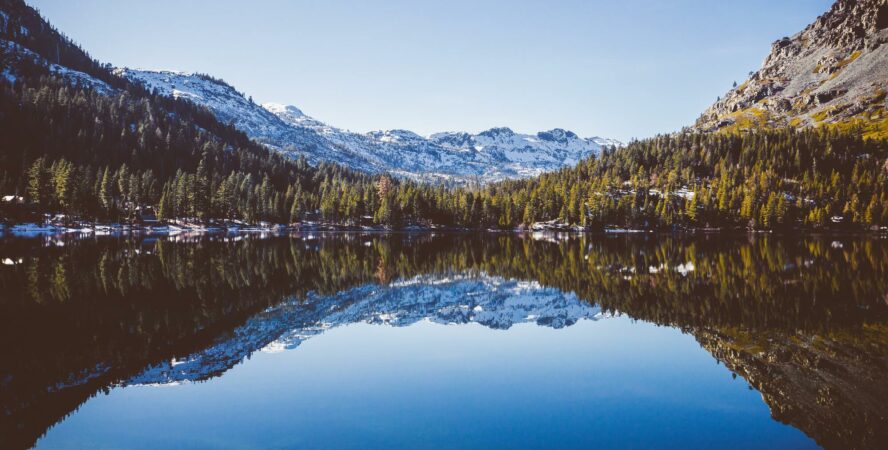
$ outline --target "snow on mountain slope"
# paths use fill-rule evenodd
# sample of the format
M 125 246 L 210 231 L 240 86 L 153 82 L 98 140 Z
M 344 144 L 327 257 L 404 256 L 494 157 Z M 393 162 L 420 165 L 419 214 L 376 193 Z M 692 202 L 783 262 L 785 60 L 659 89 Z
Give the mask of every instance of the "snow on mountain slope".
M 475 135 L 462 132 L 437 133 L 425 138 L 407 130 L 376 131 L 363 134 L 352 133 L 328 126 L 303 114 L 295 107 L 265 103 L 264 107 L 295 127 L 310 127 L 323 133 L 332 141 L 342 146 L 354 149 L 356 153 L 365 152 L 373 155 L 372 159 L 379 163 L 382 170 L 417 179 L 436 179 L 456 181 L 478 180 L 482 182 L 498 181 L 503 179 L 528 177 L 577 163 L 581 159 L 598 154 L 604 145 L 619 146 L 620 142 L 598 138 L 584 139 L 569 131 L 556 129 L 534 135 L 517 134 L 506 128 L 495 128 Z
M 259 106 L 225 83 L 204 75 L 176 72 L 117 69 L 116 73 L 143 84 L 163 94 L 188 100 L 207 107 L 223 122 L 230 123 L 257 141 L 294 157 L 302 154 L 311 162 L 330 161 L 372 173 L 386 172 L 412 179 L 464 183 L 469 181 L 490 182 L 510 178 L 528 177 L 573 164 L 588 156 L 598 154 L 604 145 L 621 145 L 617 141 L 599 138 L 582 138 L 571 132 L 559 129 L 528 135 L 515 133 L 507 128 L 495 128 L 475 135 L 467 133 L 438 133 L 426 138 L 405 130 L 393 130 L 357 133 L 328 125 L 305 114 L 295 106 L 270 103 Z
M 261 105 L 265 109 L 274 114 L 287 123 L 298 126 L 310 127 L 326 133 L 331 133 L 334 129 L 319 121 L 306 115 L 298 108 L 292 105 L 284 105 L 273 103 L 266 103 Z
M 222 122 L 232 124 L 255 140 L 294 158 L 303 155 L 311 162 L 332 161 L 363 171 L 378 171 L 377 165 L 360 154 L 354 152 L 350 149 L 339 146 L 327 139 L 322 131 L 319 123 L 315 125 L 295 126 L 286 123 L 271 112 L 254 103 L 228 84 L 204 75 L 168 71 L 156 72 L 117 68 L 115 74 L 125 77 L 161 94 L 190 101 L 207 108 Z
M 16 71 L 19 62 L 26 59 L 43 66 L 47 67 L 51 73 L 67 79 L 70 83 L 90 88 L 103 95 L 109 95 L 114 94 L 116 90 L 103 81 L 95 78 L 85 73 L 67 68 L 63 66 L 51 63 L 41 56 L 22 46 L 14 42 L 0 39 L 0 53 L 10 60 L 0 60 L 1 65 L 0 76 L 11 82 L 15 82 L 17 78 Z
M 432 141 L 443 147 L 468 153 L 475 152 L 491 164 L 502 164 L 519 177 L 527 177 L 537 175 L 541 172 L 555 170 L 563 166 L 575 164 L 591 154 L 598 154 L 602 145 L 593 140 L 580 138 L 572 132 L 561 129 L 555 129 L 531 135 L 519 134 L 508 128 L 494 128 L 475 135 L 464 133 L 438 133 L 429 137 Z
M 383 286 L 372 284 L 350 289 L 331 296 L 310 295 L 307 299 L 289 301 L 257 314 L 244 324 L 206 348 L 185 357 L 150 366 L 138 375 L 126 381 L 124 385 L 166 384 L 204 380 L 220 375 L 256 351 L 274 352 L 298 347 L 302 342 L 331 328 L 354 323 L 367 323 L 399 327 L 425 320 L 442 324 L 458 324 L 477 323 L 493 329 L 507 329 L 515 324 L 528 322 L 547 327 L 560 328 L 572 325 L 581 319 L 596 320 L 606 316 L 599 308 L 581 300 L 575 294 L 544 287 L 536 283 L 485 276 L 463 276 L 445 277 L 434 275 L 424 275 Z

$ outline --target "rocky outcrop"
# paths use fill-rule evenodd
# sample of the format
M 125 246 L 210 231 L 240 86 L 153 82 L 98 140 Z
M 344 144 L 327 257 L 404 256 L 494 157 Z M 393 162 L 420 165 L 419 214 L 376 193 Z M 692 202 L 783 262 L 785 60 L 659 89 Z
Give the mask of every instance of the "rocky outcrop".
M 698 131 L 743 130 L 777 126 L 810 127 L 834 124 L 846 124 L 864 127 L 867 134 L 874 137 L 888 137 L 888 118 L 886 104 L 888 86 L 888 40 L 888 0 L 837 0 L 831 9 L 802 31 L 791 37 L 785 37 L 774 42 L 770 53 L 759 70 L 751 74 L 748 80 L 731 90 L 703 113 L 694 126 Z

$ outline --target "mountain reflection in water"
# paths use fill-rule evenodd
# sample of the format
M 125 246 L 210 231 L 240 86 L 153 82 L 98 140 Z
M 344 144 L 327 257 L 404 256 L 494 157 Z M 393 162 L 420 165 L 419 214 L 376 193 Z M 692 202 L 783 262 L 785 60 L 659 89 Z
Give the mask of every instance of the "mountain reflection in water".
M 365 323 L 404 326 L 423 320 L 444 324 L 462 324 L 474 322 L 496 329 L 509 329 L 513 324 L 531 321 L 542 326 L 558 328 L 574 324 L 577 320 L 601 317 L 600 310 L 570 294 L 564 294 L 557 289 L 540 287 L 537 283 L 509 281 L 499 278 L 483 277 L 477 278 L 420 276 L 385 286 L 365 285 L 328 296 L 321 296 L 310 293 L 304 299 L 290 300 L 253 316 L 243 325 L 236 328 L 226 337 L 215 342 L 212 346 L 183 358 L 166 361 L 150 366 L 142 373 L 129 380 L 125 384 L 162 384 L 185 381 L 203 380 L 220 374 L 257 350 L 272 351 L 295 348 L 305 340 L 330 328 L 355 323 Z
M 888 385 L 883 377 L 888 364 L 888 273 L 888 240 L 864 238 L 789 238 L 710 235 L 687 237 L 653 236 L 593 236 L 538 240 L 514 235 L 340 235 L 260 238 L 209 235 L 179 240 L 146 238 L 10 239 L 0 241 L 0 336 L 4 343 L 0 352 L 0 448 L 28 447 L 94 395 L 115 387 L 200 381 L 219 376 L 257 352 L 294 348 L 329 329 L 356 323 L 404 326 L 424 321 L 445 324 L 475 323 L 493 329 L 506 329 L 525 322 L 555 329 L 616 314 L 678 329 L 693 336 L 705 350 L 760 392 L 774 419 L 795 427 L 828 448 L 876 448 L 888 440 Z

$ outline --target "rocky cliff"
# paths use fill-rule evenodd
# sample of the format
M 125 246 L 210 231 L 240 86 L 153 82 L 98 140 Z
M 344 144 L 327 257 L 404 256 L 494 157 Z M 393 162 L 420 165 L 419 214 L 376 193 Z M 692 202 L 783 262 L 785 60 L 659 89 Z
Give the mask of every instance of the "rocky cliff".
M 750 75 L 749 79 L 731 90 L 703 113 L 694 126 L 699 131 L 740 131 L 762 127 L 784 126 L 801 127 L 834 126 L 844 128 L 861 127 L 868 137 L 888 137 L 888 109 L 885 104 L 888 87 L 888 19 L 888 0 L 837 0 L 828 11 L 799 33 L 776 41 L 760 69 Z

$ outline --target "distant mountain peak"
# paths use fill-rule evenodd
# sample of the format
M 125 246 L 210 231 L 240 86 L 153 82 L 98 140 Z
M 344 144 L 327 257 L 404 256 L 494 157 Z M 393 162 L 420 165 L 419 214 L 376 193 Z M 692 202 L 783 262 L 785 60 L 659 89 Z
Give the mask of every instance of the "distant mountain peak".
M 275 103 L 263 103 L 261 106 L 267 110 L 279 116 L 286 116 L 294 118 L 300 118 L 306 115 L 297 107 L 293 105 L 286 105 Z
M 511 136 L 516 133 L 508 127 L 494 127 L 480 133 L 478 135 L 485 136 L 494 137 L 507 136 Z
M 578 137 L 576 134 L 570 131 L 559 128 L 555 128 L 550 130 L 537 133 L 537 135 L 540 139 L 558 142 L 564 142 L 570 139 L 574 139 Z
M 396 129 L 387 130 L 373 131 L 366 134 L 383 142 L 405 142 L 422 140 L 426 139 L 410 130 Z

